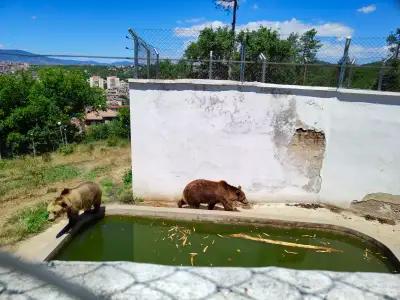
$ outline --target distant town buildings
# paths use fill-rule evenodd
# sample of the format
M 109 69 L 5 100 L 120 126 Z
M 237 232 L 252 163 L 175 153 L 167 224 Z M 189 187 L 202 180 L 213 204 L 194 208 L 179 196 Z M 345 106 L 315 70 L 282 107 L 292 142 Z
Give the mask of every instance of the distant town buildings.
M 105 80 L 99 76 L 93 76 L 89 78 L 89 83 L 91 87 L 99 87 L 105 90 L 107 100 L 106 102 L 107 106 L 106 110 L 92 111 L 94 110 L 88 110 L 85 117 L 85 125 L 91 125 L 101 123 L 105 123 L 117 117 L 119 108 L 128 107 L 129 103 L 129 92 L 128 83 L 122 80 L 115 76 L 109 76 Z
M 90 76 L 89 82 L 91 87 L 98 87 L 104 89 L 105 83 L 104 79 L 99 76 L 92 76 L 91 78 Z
M 109 76 L 111 77 L 107 77 L 107 89 L 115 89 L 120 87 L 120 79 L 118 77 L 114 76 Z
M 96 111 L 90 111 L 86 113 L 85 120 L 85 125 L 90 126 L 88 125 L 93 125 L 103 123 L 107 123 L 111 121 L 116 118 L 117 118 L 118 114 L 118 111 L 107 108 L 107 110 L 103 111 L 102 110 Z
M 14 62 L 0 61 L 0 74 L 14 73 L 18 71 L 21 71 L 28 70 L 28 69 L 30 65 L 27 63 Z

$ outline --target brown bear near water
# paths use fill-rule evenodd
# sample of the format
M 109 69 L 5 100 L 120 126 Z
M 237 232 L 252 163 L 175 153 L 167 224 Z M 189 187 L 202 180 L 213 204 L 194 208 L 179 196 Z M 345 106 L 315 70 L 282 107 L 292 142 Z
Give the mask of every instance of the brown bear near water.
M 80 210 L 89 211 L 93 206 L 94 211 L 98 211 L 100 207 L 101 203 L 102 192 L 100 188 L 96 183 L 90 182 L 85 182 L 73 188 L 65 188 L 58 197 L 49 204 L 47 210 L 49 214 L 48 219 L 52 221 L 66 212 L 70 222 L 73 223 L 77 220 Z
M 248 204 L 246 197 L 240 186 L 236 187 L 230 185 L 224 181 L 214 181 L 199 179 L 191 182 L 186 186 L 183 192 L 183 198 L 178 203 L 178 207 L 182 208 L 181 207 L 186 204 L 193 208 L 199 208 L 201 203 L 208 204 L 208 209 L 211 210 L 214 208 L 217 203 L 221 203 L 226 211 L 230 211 L 234 210 L 234 200 L 246 204 Z

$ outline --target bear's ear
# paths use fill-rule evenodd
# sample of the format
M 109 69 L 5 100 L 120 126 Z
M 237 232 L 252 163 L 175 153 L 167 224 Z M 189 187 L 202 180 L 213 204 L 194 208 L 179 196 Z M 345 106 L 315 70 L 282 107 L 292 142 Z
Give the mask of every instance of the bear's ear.
M 65 195 L 70 193 L 70 189 L 66 188 L 61 192 L 61 195 Z
M 60 203 L 61 207 L 66 208 L 68 207 L 67 203 L 64 201 L 63 201 Z
M 238 189 L 241 190 L 241 186 L 239 184 Z
M 220 184 L 222 184 L 222 185 L 225 189 L 228 185 L 226 181 L 222 180 L 221 179 Z

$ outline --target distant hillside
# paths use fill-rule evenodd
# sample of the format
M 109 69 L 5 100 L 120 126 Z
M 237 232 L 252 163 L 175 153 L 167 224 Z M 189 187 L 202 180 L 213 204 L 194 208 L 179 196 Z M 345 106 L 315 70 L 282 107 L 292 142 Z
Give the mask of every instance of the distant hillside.
M 44 56 L 39 55 L 25 51 L 21 50 L 10 50 L 0 49 L 0 61 L 4 61 L 19 62 L 32 64 L 37 65 L 102 65 L 101 63 L 94 61 L 80 61 L 76 60 L 60 59 Z

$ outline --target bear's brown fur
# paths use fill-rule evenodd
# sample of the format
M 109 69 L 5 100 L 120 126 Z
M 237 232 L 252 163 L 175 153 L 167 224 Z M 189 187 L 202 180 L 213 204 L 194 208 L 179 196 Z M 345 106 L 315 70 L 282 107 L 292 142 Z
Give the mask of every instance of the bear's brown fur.
M 85 182 L 73 188 L 65 188 L 58 197 L 49 204 L 47 210 L 49 214 L 49 220 L 53 220 L 61 215 L 66 212 L 70 221 L 76 221 L 80 210 L 89 211 L 93 205 L 95 212 L 100 208 L 102 192 L 98 184 L 91 182 Z
M 178 202 L 178 207 L 182 207 L 184 204 L 188 204 L 191 208 L 199 208 L 201 203 L 205 203 L 208 204 L 208 209 L 211 210 L 214 208 L 217 203 L 221 203 L 224 207 L 225 210 L 230 211 L 234 210 L 234 201 L 238 201 L 243 203 L 248 204 L 246 197 L 240 186 L 236 187 L 230 185 L 224 181 L 219 181 L 219 182 L 201 179 L 199 179 L 191 182 L 186 186 L 183 192 L 183 199 Z

